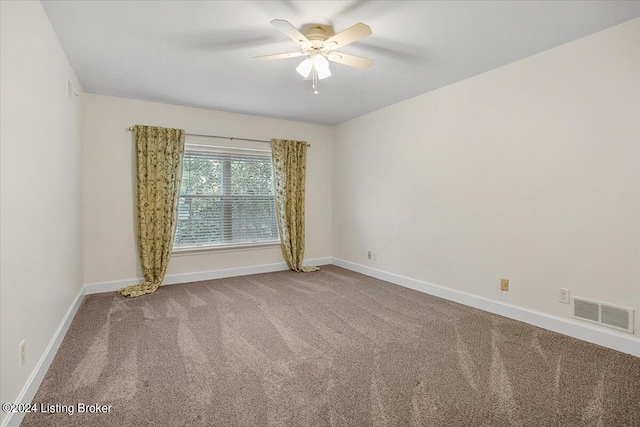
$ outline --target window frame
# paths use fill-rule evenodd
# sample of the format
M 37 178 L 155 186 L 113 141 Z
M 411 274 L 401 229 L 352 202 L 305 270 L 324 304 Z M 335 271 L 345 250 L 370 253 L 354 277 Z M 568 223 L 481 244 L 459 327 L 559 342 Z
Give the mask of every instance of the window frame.
M 174 231 L 172 246 L 172 256 L 189 255 L 207 252 L 220 252 L 250 250 L 265 249 L 269 249 L 279 247 L 281 243 L 279 233 L 276 239 L 250 242 L 229 242 L 175 247 L 175 241 L 176 235 Z M 270 154 L 272 153 L 270 149 L 262 149 L 247 147 L 238 147 L 232 146 L 191 143 L 187 141 L 185 144 L 184 153 L 188 151 L 202 153 L 209 153 L 213 155 L 236 154 L 244 152 L 248 154 L 259 154 L 269 158 L 271 165 L 272 175 L 273 173 L 273 166 Z M 230 194 L 231 176 L 231 171 L 230 162 L 224 162 L 222 170 L 223 184 L 222 194 L 216 196 L 200 195 L 186 195 L 186 197 L 218 197 L 223 202 L 223 211 L 230 211 L 230 205 L 226 202 L 234 198 L 246 197 L 242 195 L 234 195 Z M 246 196 L 248 198 L 270 198 L 267 196 Z M 274 188 L 273 201 L 275 210 L 275 190 Z M 176 216 L 176 229 L 180 217 Z M 179 191 L 178 198 L 184 197 Z

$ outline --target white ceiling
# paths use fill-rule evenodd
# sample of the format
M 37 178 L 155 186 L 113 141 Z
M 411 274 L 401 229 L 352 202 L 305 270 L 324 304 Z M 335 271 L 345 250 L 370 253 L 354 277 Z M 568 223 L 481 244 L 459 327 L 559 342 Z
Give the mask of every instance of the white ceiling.
M 332 125 L 417 95 L 461 80 L 640 16 L 640 1 L 226 1 L 57 1 L 41 2 L 86 92 L 323 124 Z M 337 33 L 360 21 L 372 27 L 373 36 L 343 48 L 343 52 L 371 58 L 376 62 L 370 70 L 355 69 L 332 63 L 333 76 L 320 82 L 319 95 L 313 95 L 310 82 L 303 80 L 294 70 L 302 58 L 267 61 L 255 60 L 253 56 L 297 51 L 297 45 L 269 24 L 272 19 L 286 19 L 299 29 L 310 23 L 333 24 Z

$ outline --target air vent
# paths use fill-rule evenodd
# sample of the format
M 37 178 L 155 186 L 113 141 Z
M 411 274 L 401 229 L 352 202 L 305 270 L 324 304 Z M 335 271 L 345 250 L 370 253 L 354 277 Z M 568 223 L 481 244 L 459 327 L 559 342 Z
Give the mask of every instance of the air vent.
M 572 316 L 578 319 L 587 321 L 630 333 L 633 333 L 634 314 L 634 310 L 630 308 L 615 306 L 605 303 L 586 299 L 575 296 L 572 300 Z

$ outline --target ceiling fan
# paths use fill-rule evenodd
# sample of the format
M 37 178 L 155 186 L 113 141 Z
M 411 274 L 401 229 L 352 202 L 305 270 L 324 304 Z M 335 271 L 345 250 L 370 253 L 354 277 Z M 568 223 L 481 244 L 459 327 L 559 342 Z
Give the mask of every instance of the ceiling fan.
M 339 52 L 335 50 L 373 34 L 369 25 L 360 22 L 335 35 L 332 26 L 316 24 L 306 26 L 303 33 L 298 30 L 286 20 L 275 19 L 270 23 L 299 45 L 301 51 L 297 52 L 259 56 L 253 58 L 272 60 L 306 56 L 306 58 L 297 66 L 296 71 L 306 79 L 313 79 L 312 87 L 314 94 L 318 94 L 318 81 L 332 75 L 329 67 L 329 61 L 357 68 L 366 69 L 373 65 L 373 60 Z

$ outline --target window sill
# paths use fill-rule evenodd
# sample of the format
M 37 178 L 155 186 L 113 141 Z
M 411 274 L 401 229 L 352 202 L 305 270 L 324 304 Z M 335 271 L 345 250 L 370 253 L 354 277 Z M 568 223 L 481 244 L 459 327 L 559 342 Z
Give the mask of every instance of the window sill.
M 227 252 L 232 252 L 249 250 L 270 249 L 280 246 L 280 241 L 270 241 L 266 242 L 247 243 L 237 244 L 222 245 L 200 246 L 196 246 L 176 248 L 172 251 L 171 256 L 176 256 L 199 255 L 206 253 Z

